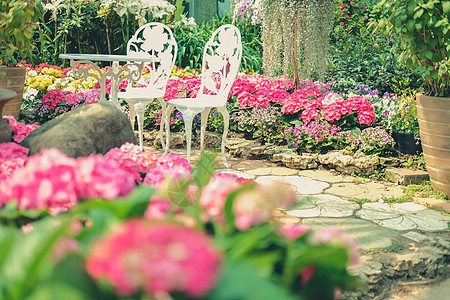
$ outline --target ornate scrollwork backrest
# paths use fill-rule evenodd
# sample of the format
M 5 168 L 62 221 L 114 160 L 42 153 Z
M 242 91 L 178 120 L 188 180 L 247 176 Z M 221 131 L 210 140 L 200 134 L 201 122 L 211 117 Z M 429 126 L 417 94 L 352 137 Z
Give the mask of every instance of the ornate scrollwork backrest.
M 178 49 L 178 45 L 170 28 L 162 23 L 152 22 L 144 25 L 139 28 L 131 39 L 127 42 L 127 56 L 143 58 L 141 57 L 158 58 L 159 62 L 152 62 L 145 65 L 149 71 L 149 76 L 146 77 L 145 84 L 150 88 L 161 90 L 164 93 L 169 78 L 175 63 Z
M 223 25 L 215 30 L 208 42 L 206 43 L 203 54 L 200 94 L 208 94 L 217 95 L 223 98 L 223 105 L 225 105 L 227 98 L 240 66 L 242 55 L 242 50 L 241 35 L 239 29 L 232 24 Z

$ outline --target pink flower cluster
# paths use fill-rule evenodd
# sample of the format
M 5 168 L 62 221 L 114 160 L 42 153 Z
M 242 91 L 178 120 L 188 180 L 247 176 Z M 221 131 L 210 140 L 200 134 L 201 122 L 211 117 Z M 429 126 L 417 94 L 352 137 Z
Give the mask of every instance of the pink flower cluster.
M 189 163 L 185 158 L 173 153 L 166 155 L 158 155 L 154 153 L 140 150 L 139 146 L 131 143 L 125 143 L 119 148 L 114 148 L 105 154 L 105 158 L 116 162 L 134 178 L 139 183 L 151 186 L 156 187 L 163 181 L 165 177 L 189 176 L 191 172 L 191 167 Z M 144 174 L 146 175 L 142 180 Z
M 13 116 L 4 116 L 2 117 L 9 120 L 11 130 L 13 134 L 13 138 L 16 143 L 20 143 L 34 130 L 39 127 L 39 125 L 31 124 L 29 124 L 25 125 L 15 120 Z
M 26 148 L 19 145 L 15 143 L 0 143 L 0 182 L 4 181 L 9 178 L 13 174 L 16 169 L 23 167 L 28 158 L 28 154 L 29 150 Z M 1 206 L 1 200 L 0 203 Z
M 202 216 L 204 221 L 207 221 L 211 219 L 214 220 L 220 224 L 224 225 L 225 220 L 224 211 L 225 204 L 228 196 L 231 193 L 241 186 L 243 181 L 239 179 L 236 175 L 230 174 L 225 174 L 214 174 L 207 185 L 202 189 L 202 193 L 199 200 L 200 204 L 206 213 Z
M 231 96 L 237 96 L 237 101 L 240 108 L 251 107 L 258 107 L 263 108 L 271 106 L 273 104 L 278 103 L 283 105 L 292 95 L 288 91 L 293 90 L 293 80 L 285 76 L 275 77 L 271 79 L 265 76 L 259 75 L 243 75 L 236 79 L 231 89 Z M 313 88 L 319 90 L 328 90 L 330 85 L 314 82 L 310 80 L 300 82 L 300 90 Z
M 338 95 L 331 92 L 328 92 L 325 96 L 318 90 L 314 88 L 308 88 L 306 89 L 298 90 L 291 95 L 285 102 L 282 109 L 283 113 L 292 114 L 302 110 L 300 117 L 305 124 L 309 123 L 311 120 L 324 118 L 328 122 L 333 122 L 339 120 L 344 117 L 355 112 L 358 114 L 358 121 L 362 124 L 369 125 L 375 121 L 376 117 L 375 113 L 373 111 L 373 107 L 369 100 L 361 96 L 355 96 L 345 99 Z
M 168 81 L 164 98 L 166 100 L 181 98 L 195 98 L 200 88 L 201 80 L 198 76 L 186 76 L 180 79 L 178 78 L 172 78 L 168 80 Z
M 30 157 L 24 167 L 16 169 L 9 178 L 0 183 L 0 197 L 5 203 L 16 199 L 20 209 L 47 209 L 53 214 L 65 211 L 74 206 L 80 199 L 89 198 L 101 198 L 112 200 L 120 196 L 126 196 L 135 186 L 134 179 L 116 163 L 106 160 L 102 155 L 92 155 L 88 157 L 75 159 L 68 157 L 57 149 L 45 149 L 38 155 Z
M 98 280 L 106 280 L 122 295 L 131 295 L 143 289 L 150 294 L 155 295 L 179 291 L 194 297 L 203 296 L 213 287 L 217 279 L 221 261 L 221 257 L 219 253 L 214 247 L 209 237 L 202 233 L 179 225 L 175 223 L 146 220 L 130 220 L 121 224 L 111 232 L 94 243 L 87 256 L 87 271 L 94 278 Z
M 69 67 L 67 68 L 61 68 L 55 65 L 51 65 L 47 63 L 42 63 L 33 67 L 34 66 L 30 63 L 27 63 L 23 61 L 23 62 L 18 63 L 17 66 L 21 66 L 26 68 L 26 71 L 27 73 L 32 70 L 36 71 L 38 74 L 45 68 L 47 68 L 52 69 L 63 72 L 62 73 L 61 79 L 62 78 L 66 77 L 67 72 L 71 71 L 73 69 Z

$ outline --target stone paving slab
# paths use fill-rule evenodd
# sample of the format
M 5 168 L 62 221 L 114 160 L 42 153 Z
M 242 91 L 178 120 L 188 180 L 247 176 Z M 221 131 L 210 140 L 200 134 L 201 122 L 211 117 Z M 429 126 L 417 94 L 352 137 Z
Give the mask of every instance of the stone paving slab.
M 301 194 L 318 194 L 323 192 L 323 190 L 330 186 L 325 182 L 315 180 L 307 177 L 299 176 L 275 176 L 269 175 L 271 176 L 262 176 L 258 177 L 255 181 L 261 184 L 267 184 L 273 181 L 281 181 L 289 184 L 293 186 L 296 191 Z
M 362 205 L 362 209 L 356 212 L 357 216 L 363 219 L 372 221 L 381 226 L 401 231 L 412 230 L 421 230 L 427 232 L 432 232 L 447 231 L 450 220 L 450 217 L 444 215 L 440 212 L 428 209 L 425 206 L 413 203 L 396 203 L 392 204 L 384 203 L 366 203 Z
M 322 181 L 330 183 L 347 182 L 353 182 L 354 178 L 350 176 L 342 175 L 338 175 L 326 170 L 320 170 L 316 169 L 314 170 L 302 170 L 298 172 L 298 175 L 303 176 Z
M 298 171 L 293 169 L 282 167 L 272 167 L 268 168 L 260 168 L 246 171 L 246 173 L 251 174 L 257 176 L 264 176 L 271 175 L 278 176 L 282 176 L 297 175 Z
M 348 233 L 358 241 L 361 249 L 365 249 L 386 248 L 392 245 L 392 239 L 398 237 L 398 233 L 394 230 L 388 228 L 384 228 L 376 225 L 371 222 L 354 218 L 309 218 L 302 220 L 303 224 L 309 225 L 313 228 L 336 228 L 347 231 Z
M 353 215 L 355 210 L 360 208 L 360 205 L 350 201 L 344 200 L 336 196 L 325 194 L 320 195 L 303 197 L 299 200 L 299 203 L 286 212 L 290 215 L 302 218 L 317 217 L 348 217 Z
M 415 170 L 404 168 L 390 168 L 385 170 L 385 177 L 389 180 L 396 183 L 401 184 L 399 185 L 419 184 L 430 179 L 428 172 L 420 170 Z
M 390 183 L 370 182 L 368 183 L 334 183 L 330 188 L 326 190 L 326 194 L 327 193 L 347 198 L 366 199 L 373 201 L 378 201 L 379 199 L 394 198 L 401 198 L 404 194 L 403 187 Z

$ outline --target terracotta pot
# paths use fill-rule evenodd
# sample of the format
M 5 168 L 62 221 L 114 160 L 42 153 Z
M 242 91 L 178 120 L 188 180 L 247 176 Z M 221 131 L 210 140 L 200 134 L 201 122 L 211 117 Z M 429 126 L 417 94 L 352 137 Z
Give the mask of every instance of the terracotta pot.
M 3 115 L 12 115 L 15 119 L 19 119 L 20 108 L 22 103 L 23 97 L 25 78 L 26 72 L 26 68 L 22 67 L 0 67 L 0 73 L 3 72 L 7 74 L 4 77 L 0 76 L 0 89 L 7 89 L 12 90 L 17 93 L 17 96 L 6 104 L 3 110 Z
M 423 153 L 427 168 L 431 181 L 433 187 L 445 193 L 450 197 L 450 98 L 427 96 L 421 93 L 416 95 L 418 117 Z

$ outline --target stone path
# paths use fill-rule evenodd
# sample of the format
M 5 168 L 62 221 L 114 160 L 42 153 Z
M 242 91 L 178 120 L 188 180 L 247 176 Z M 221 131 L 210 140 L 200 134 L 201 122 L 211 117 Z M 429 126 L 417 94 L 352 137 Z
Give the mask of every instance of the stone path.
M 242 177 L 252 179 L 261 184 L 266 184 L 272 181 L 282 181 L 290 184 L 298 194 L 298 203 L 288 210 L 275 212 L 273 221 L 284 223 L 300 223 L 307 224 L 314 228 L 327 227 L 335 227 L 345 230 L 358 241 L 363 254 L 394 252 L 400 248 L 411 253 L 409 257 L 390 257 L 388 262 L 384 261 L 388 255 L 376 260 L 369 255 L 367 262 L 354 271 L 367 279 L 369 283 L 369 292 L 364 296 L 355 296 L 354 299 L 374 299 L 366 295 L 382 297 L 387 291 L 377 291 L 379 285 L 388 279 L 425 277 L 448 276 L 450 270 L 446 264 L 449 258 L 450 246 L 449 228 L 450 216 L 446 201 L 434 199 L 428 202 L 411 198 L 411 202 L 395 203 L 394 199 L 403 197 L 403 187 L 393 183 L 336 174 L 326 170 L 297 170 L 279 166 L 269 161 L 236 159 L 228 155 L 228 162 L 232 165 L 231 169 L 217 169 L 218 172 L 232 173 Z M 425 245 L 434 245 L 435 249 L 416 250 Z M 425 265 L 433 264 L 437 265 L 430 272 Z M 426 261 L 426 257 L 436 254 L 434 260 Z M 192 158 L 193 165 L 198 157 L 194 151 Z M 184 150 L 175 150 L 179 155 L 184 155 Z M 439 210 L 432 209 L 433 205 L 440 206 Z M 219 168 L 224 166 L 219 162 Z M 432 204 L 427 206 L 422 204 Z

